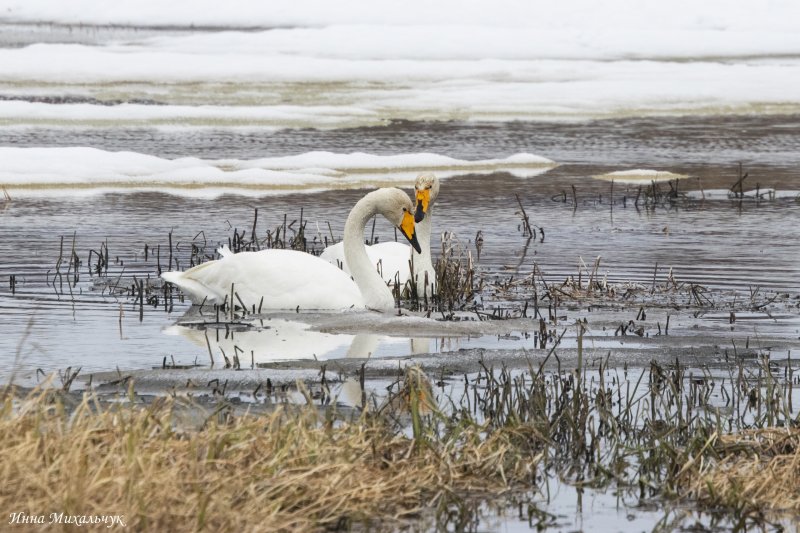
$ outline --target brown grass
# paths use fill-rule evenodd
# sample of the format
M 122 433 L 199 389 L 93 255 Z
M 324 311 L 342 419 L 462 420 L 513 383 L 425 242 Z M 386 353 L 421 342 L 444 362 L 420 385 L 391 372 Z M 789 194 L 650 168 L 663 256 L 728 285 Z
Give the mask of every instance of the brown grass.
M 200 407 L 166 399 L 147 406 L 126 404 L 104 405 L 88 393 L 74 409 L 66 409 L 59 394 L 39 391 L 22 400 L 7 396 L 0 412 L 0 440 L 4 445 L 0 460 L 0 507 L 3 511 L 42 514 L 57 512 L 73 515 L 123 515 L 128 529 L 142 531 L 306 531 L 346 527 L 354 524 L 401 523 L 471 495 L 499 494 L 520 483 L 534 483 L 541 441 L 532 425 L 489 431 L 473 423 L 453 423 L 442 434 L 416 429 L 413 437 L 391 428 L 384 418 L 369 414 L 348 422 L 331 408 L 321 413 L 317 407 L 284 405 L 265 415 L 211 415 L 198 427 L 187 427 L 186 407 L 195 418 Z M 47 526 L 22 525 L 14 530 Z
M 716 458 L 690 465 L 681 477 L 681 483 L 685 489 L 685 494 L 705 504 L 743 510 L 754 510 L 787 511 L 800 514 L 800 428 L 764 428 L 719 437 L 714 440 L 709 455 Z

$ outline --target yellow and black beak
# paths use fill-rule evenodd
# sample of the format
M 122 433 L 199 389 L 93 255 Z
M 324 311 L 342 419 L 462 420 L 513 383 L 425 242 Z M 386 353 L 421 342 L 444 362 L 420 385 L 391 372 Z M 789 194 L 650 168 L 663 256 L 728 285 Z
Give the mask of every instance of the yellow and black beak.
M 430 199 L 430 189 L 425 189 L 421 190 L 416 190 L 416 207 L 414 219 L 418 223 L 422 221 L 424 217 L 428 210 Z
M 403 235 L 405 236 L 417 253 L 421 253 L 421 248 L 417 239 L 415 228 L 414 215 L 407 211 L 404 210 L 403 219 L 400 225 L 400 229 Z

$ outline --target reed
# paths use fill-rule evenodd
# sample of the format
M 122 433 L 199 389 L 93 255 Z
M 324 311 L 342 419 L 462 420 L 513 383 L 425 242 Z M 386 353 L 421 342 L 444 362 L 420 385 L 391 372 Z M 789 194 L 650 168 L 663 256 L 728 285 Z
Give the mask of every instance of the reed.
M 54 508 L 69 514 L 123 514 L 134 530 L 230 530 L 305 531 L 358 528 L 391 528 L 428 523 L 439 528 L 457 513 L 459 523 L 479 526 L 480 502 L 501 502 L 534 494 L 545 497 L 549 478 L 587 488 L 612 488 L 645 500 L 680 501 L 726 509 L 738 521 L 750 524 L 756 514 L 773 510 L 799 512 L 797 492 L 798 418 L 791 410 L 791 383 L 781 379 L 781 368 L 764 357 L 755 365 L 739 357 L 727 374 L 681 365 L 652 363 L 647 369 L 611 368 L 606 360 L 586 357 L 574 368 L 563 367 L 558 352 L 563 332 L 545 357 L 518 371 L 481 361 L 478 373 L 462 378 L 440 378 L 441 385 L 450 380 L 450 391 L 437 397 L 434 385 L 419 367 L 402 370 L 389 396 L 380 402 L 362 392 L 361 408 L 342 408 L 331 395 L 331 384 L 323 368 L 320 382 L 295 384 L 305 404 L 287 404 L 286 387 L 267 384 L 260 395 L 267 408 L 237 413 L 228 398 L 228 380 L 215 380 L 212 404 L 171 396 L 147 403 L 135 402 L 134 382 L 127 380 L 127 401 L 107 402 L 96 393 L 67 394 L 68 387 L 38 389 L 26 395 L 5 390 L 0 417 L 4 454 L 0 455 L 0 502 L 6 508 L 24 501 L 28 512 Z M 232 353 L 225 363 L 240 369 L 239 353 Z
M 429 426 L 430 409 L 421 406 L 431 400 L 412 394 L 406 397 L 416 421 L 417 433 L 411 438 L 389 423 L 388 418 L 365 412 L 359 417 L 348 417 L 331 407 L 321 412 L 316 406 L 279 405 L 270 413 L 259 415 L 232 415 L 224 402 L 211 412 L 179 399 L 163 398 L 145 406 L 132 403 L 109 405 L 89 392 L 73 407 L 56 391 L 40 389 L 21 399 L 7 396 L 0 413 L 0 436 L 5 444 L 0 464 L 5 479 L 0 491 L 0 504 L 5 509 L 24 507 L 31 513 L 53 508 L 71 515 L 124 515 L 128 527 L 136 531 L 168 530 L 175 531 L 310 531 L 345 528 L 350 524 L 402 523 L 476 494 L 501 493 L 519 483 L 530 483 L 535 477 L 539 456 L 537 436 L 521 427 L 489 431 L 484 426 L 462 420 L 435 434 Z M 410 378 L 407 393 L 420 385 L 419 378 Z M 190 424 L 200 410 L 202 423 Z

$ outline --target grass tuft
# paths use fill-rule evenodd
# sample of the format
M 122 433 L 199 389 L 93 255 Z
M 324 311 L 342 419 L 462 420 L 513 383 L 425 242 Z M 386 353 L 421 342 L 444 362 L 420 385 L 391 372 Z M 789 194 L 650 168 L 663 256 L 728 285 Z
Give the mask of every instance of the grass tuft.
M 800 513 L 800 428 L 779 428 L 769 427 L 720 436 L 713 442 L 713 456 L 703 464 L 687 469 L 681 480 L 685 495 L 706 505 L 757 512 L 765 510 Z
M 4 482 L 0 488 L 0 507 L 35 513 L 55 511 L 78 515 L 124 514 L 126 524 L 134 530 L 308 531 L 416 519 L 424 509 L 443 508 L 473 494 L 501 493 L 519 483 L 534 480 L 540 454 L 535 432 L 522 426 L 492 429 L 464 420 L 449 423 L 434 434 L 430 424 L 431 415 L 416 409 L 418 435 L 408 436 L 381 416 L 366 413 L 352 420 L 340 415 L 332 407 L 323 415 L 317 407 L 284 405 L 260 416 L 205 413 L 203 423 L 191 425 L 201 407 L 176 399 L 163 399 L 148 405 L 126 403 L 107 405 L 88 392 L 76 406 L 67 406 L 62 393 L 39 390 L 22 399 L 7 395 L 0 414 L 0 438 L 5 445 L 0 464 Z M 411 403 L 418 404 L 412 388 Z

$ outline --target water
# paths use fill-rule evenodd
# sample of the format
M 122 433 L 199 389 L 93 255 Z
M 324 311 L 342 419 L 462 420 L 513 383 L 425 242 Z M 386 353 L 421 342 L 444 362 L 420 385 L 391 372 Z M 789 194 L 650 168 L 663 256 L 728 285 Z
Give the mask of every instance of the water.
M 177 197 L 155 193 L 118 194 L 65 198 L 20 198 L 7 203 L 0 217 L 0 255 L 5 258 L 0 268 L 0 305 L 4 318 L 0 327 L 6 369 L 11 368 L 18 346 L 22 344 L 20 364 L 30 373 L 40 368 L 46 372 L 70 366 L 93 370 L 147 368 L 159 364 L 165 355 L 184 361 L 206 360 L 205 349 L 178 336 L 162 334 L 188 307 L 178 303 L 171 313 L 146 307 L 141 321 L 135 299 L 111 294 L 103 283 L 96 284 L 88 269 L 98 260 L 90 251 L 107 244 L 111 263 L 107 281 L 124 287 L 134 279 L 156 276 L 154 250 L 160 245 L 160 264 L 167 268 L 168 232 L 172 232 L 174 254 L 181 268 L 187 266 L 191 241 L 226 242 L 233 228 L 251 229 L 255 207 L 259 209 L 258 230 L 282 226 L 284 213 L 292 220 L 299 217 L 302 206 L 311 239 L 317 233 L 327 237 L 329 222 L 336 238 L 340 238 L 346 211 L 364 192 L 357 190 L 256 198 L 225 196 L 213 200 Z M 671 209 L 637 210 L 631 204 L 635 191 L 616 185 L 613 213 L 608 198 L 609 184 L 574 174 L 575 170 L 566 165 L 528 181 L 503 174 L 455 177 L 444 181 L 434 215 L 434 231 L 452 231 L 476 259 L 475 235 L 483 232 L 483 244 L 477 266 L 488 280 L 528 276 L 536 263 L 550 283 L 560 283 L 570 276 L 577 277 L 582 257 L 584 281 L 600 255 L 599 273 L 611 283 L 636 283 L 646 287 L 665 282 L 670 271 L 678 282 L 697 283 L 714 290 L 712 297 L 720 306 L 737 298 L 745 301 L 754 290 L 765 301 L 777 293 L 790 293 L 788 316 L 796 318 L 799 271 L 800 205 L 792 199 L 745 203 L 741 209 L 732 201 L 693 203 Z M 774 320 L 764 317 L 762 326 L 750 328 L 750 337 L 768 331 L 783 339 L 797 338 L 796 320 L 780 316 Z M 515 195 L 519 195 L 533 223 L 545 230 L 545 242 L 527 241 L 520 232 Z M 74 287 L 55 277 L 60 252 L 64 255 L 60 271 L 65 275 L 74 235 L 80 278 Z M 553 195 L 577 187 L 579 203 L 577 209 Z M 387 222 L 377 221 L 375 234 L 382 240 L 395 238 Z M 399 356 L 412 353 L 398 344 L 383 354 Z M 714 331 L 727 336 L 724 310 Z M 599 322 L 604 314 L 595 312 L 587 320 Z M 673 332 L 677 331 L 680 313 L 674 313 Z M 685 305 L 690 302 L 676 297 L 673 305 Z M 13 295 L 9 285 L 12 274 L 16 282 Z M 488 296 L 484 303 L 488 307 L 496 303 Z M 149 249 L 148 261 L 144 260 L 145 243 Z M 746 323 L 740 318 L 738 328 L 743 331 Z M 310 350 L 297 358 L 313 357 Z
M 170 158 L 193 156 L 211 159 L 237 158 L 243 159 L 300 154 L 320 149 L 340 153 L 361 152 L 383 155 L 424 152 L 444 154 L 463 159 L 483 159 L 500 158 L 524 151 L 543 155 L 560 163 L 616 170 L 638 165 L 661 167 L 709 178 L 727 174 L 726 185 L 731 186 L 738 162 L 761 172 L 768 171 L 772 180 L 783 174 L 797 178 L 792 169 L 800 143 L 800 115 L 689 116 L 683 117 L 659 117 L 599 120 L 586 122 L 529 122 L 485 123 L 450 121 L 438 122 L 396 121 L 384 126 L 334 129 L 289 129 L 266 131 L 254 128 L 176 128 L 162 127 L 70 128 L 66 136 L 61 128 L 26 127 L 0 128 L 0 146 L 91 146 L 113 151 L 127 150 Z

